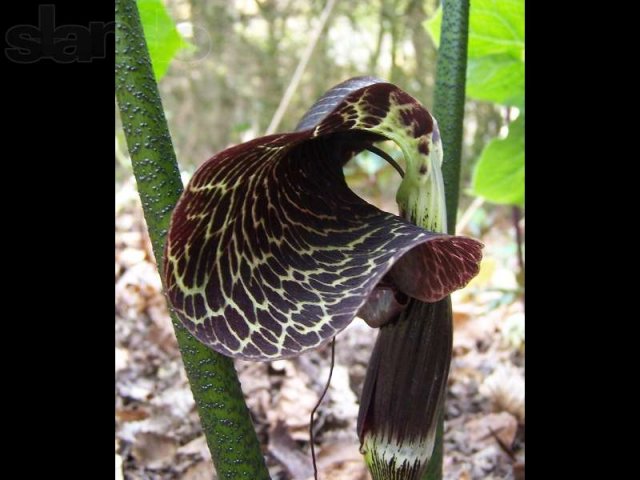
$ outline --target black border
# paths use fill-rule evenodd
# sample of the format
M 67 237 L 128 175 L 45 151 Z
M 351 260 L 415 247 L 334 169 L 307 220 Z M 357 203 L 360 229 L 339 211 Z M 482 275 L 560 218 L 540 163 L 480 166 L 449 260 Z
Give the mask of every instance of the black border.
M 9 372 L 6 418 L 17 420 L 16 434 L 28 459 L 20 468 L 60 473 L 65 477 L 76 472 L 95 478 L 112 474 L 115 384 L 114 377 L 113 256 L 114 216 L 114 127 L 115 123 L 114 34 L 106 35 L 105 58 L 84 62 L 61 63 L 50 59 L 29 63 L 15 63 L 6 50 L 15 47 L 6 33 L 17 26 L 27 26 L 27 32 L 33 32 L 38 23 L 38 3 L 16 2 L 2 17 L 2 67 L 4 102 L 5 145 L 3 159 L 4 217 L 5 301 L 5 369 Z M 114 21 L 115 2 L 55 2 L 55 24 L 88 28 L 91 21 L 107 26 Z M 84 459 L 93 467 L 80 467 Z

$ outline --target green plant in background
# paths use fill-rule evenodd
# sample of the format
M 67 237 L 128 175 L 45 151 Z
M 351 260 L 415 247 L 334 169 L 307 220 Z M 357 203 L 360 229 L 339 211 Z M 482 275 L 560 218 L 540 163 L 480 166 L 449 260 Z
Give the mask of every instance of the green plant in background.
M 163 1 L 161 0 L 136 0 L 147 46 L 152 63 L 153 70 L 156 80 L 159 81 L 165 74 L 172 60 L 179 51 L 190 46 L 182 37 L 177 30 L 173 20 L 167 11 Z
M 521 113 L 514 122 L 510 123 L 508 135 L 503 139 L 494 139 L 485 146 L 475 167 L 472 184 L 473 193 L 495 203 L 523 206 L 524 200 L 524 12 L 524 0 L 472 0 L 470 8 L 467 80 L 466 92 L 469 98 L 491 102 L 508 107 L 517 107 Z M 442 20 L 442 9 L 439 9 L 434 17 L 425 24 L 435 43 L 439 43 Z

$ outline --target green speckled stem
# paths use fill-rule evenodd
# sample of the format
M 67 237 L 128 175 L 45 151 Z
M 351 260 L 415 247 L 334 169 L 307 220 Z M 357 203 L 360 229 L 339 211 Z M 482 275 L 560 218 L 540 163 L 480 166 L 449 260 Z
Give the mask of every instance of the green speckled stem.
M 117 0 L 116 8 L 116 95 L 144 213 L 158 266 L 162 272 L 164 242 L 172 211 L 182 191 L 182 184 L 173 148 L 151 64 L 135 0 Z M 219 479 L 229 480 L 244 479 L 251 480 L 270 479 L 232 360 L 208 349 L 189 334 L 173 314 L 173 324 L 187 374 Z
M 436 84 L 434 96 L 434 117 L 438 120 L 443 146 L 443 175 L 446 198 L 448 230 L 452 235 L 455 231 L 455 224 L 459 195 L 460 161 L 461 157 L 466 77 L 469 10 L 469 0 L 445 0 L 443 4 L 443 17 L 441 31 L 441 37 L 436 70 Z
M 434 116 L 438 121 L 443 147 L 443 164 L 442 169 L 446 200 L 448 233 L 454 234 L 458 207 L 465 95 L 468 38 L 469 0 L 442 0 L 443 17 L 436 73 L 436 84 L 434 96 Z M 421 480 L 441 480 L 443 476 L 443 467 L 444 409 L 439 414 L 433 458 Z

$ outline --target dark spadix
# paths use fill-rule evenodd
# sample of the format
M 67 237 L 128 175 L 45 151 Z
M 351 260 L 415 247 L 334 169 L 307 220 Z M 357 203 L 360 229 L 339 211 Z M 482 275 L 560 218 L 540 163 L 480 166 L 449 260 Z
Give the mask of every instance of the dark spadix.
M 402 183 L 413 187 L 404 191 L 420 191 L 414 186 L 429 185 L 440 188 L 439 169 L 429 168 L 440 148 L 436 124 L 425 108 L 398 87 L 367 76 L 349 80 L 331 89 L 305 115 L 295 132 L 270 135 L 223 150 L 201 165 L 188 184 L 173 213 L 165 250 L 164 274 L 169 301 L 184 325 L 202 342 L 222 354 L 246 359 L 267 360 L 294 356 L 329 341 L 360 313 L 373 324 L 380 326 L 402 309 L 409 297 L 433 303 L 466 284 L 478 272 L 482 244 L 472 239 L 431 232 L 368 204 L 348 189 L 341 167 L 356 154 L 376 142 L 391 139 L 402 148 L 408 168 Z M 415 197 L 408 194 L 400 204 L 409 209 L 414 202 L 437 201 L 438 195 Z M 441 216 L 433 220 L 440 231 Z

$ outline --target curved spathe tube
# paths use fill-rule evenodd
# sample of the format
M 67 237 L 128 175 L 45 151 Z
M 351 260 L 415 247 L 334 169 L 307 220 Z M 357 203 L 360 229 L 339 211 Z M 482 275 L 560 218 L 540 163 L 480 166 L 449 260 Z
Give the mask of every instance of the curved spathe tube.
M 165 280 L 169 301 L 184 325 L 202 342 L 224 355 L 255 360 L 270 360 L 294 356 L 327 342 L 353 320 L 385 275 L 399 291 L 424 301 L 434 301 L 465 285 L 478 271 L 482 245 L 473 239 L 430 232 L 399 217 L 382 211 L 362 200 L 349 189 L 342 174 L 343 164 L 371 143 L 392 137 L 422 155 L 428 155 L 433 123 L 428 111 L 407 94 L 389 83 L 359 80 L 350 91 L 348 81 L 340 85 L 341 93 L 323 101 L 324 109 L 300 123 L 305 128 L 293 133 L 270 135 L 222 151 L 200 166 L 190 181 L 174 211 L 165 250 Z

